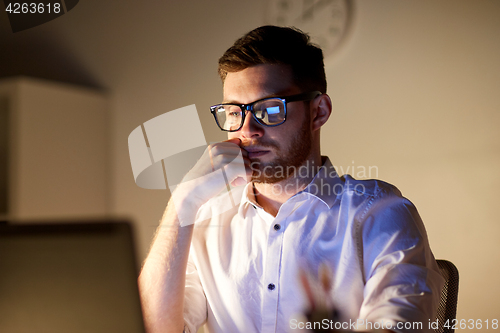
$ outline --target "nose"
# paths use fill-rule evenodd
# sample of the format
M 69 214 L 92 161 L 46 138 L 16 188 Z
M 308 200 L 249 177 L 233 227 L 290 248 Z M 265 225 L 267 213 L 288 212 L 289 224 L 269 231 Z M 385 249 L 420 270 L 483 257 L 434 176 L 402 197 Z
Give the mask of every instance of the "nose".
M 254 118 L 253 114 L 249 111 L 247 110 L 245 114 L 245 118 L 242 126 L 239 131 L 238 131 L 243 138 L 252 139 L 259 138 L 257 137 L 262 137 L 264 133 L 264 130 L 263 126 L 258 123 Z

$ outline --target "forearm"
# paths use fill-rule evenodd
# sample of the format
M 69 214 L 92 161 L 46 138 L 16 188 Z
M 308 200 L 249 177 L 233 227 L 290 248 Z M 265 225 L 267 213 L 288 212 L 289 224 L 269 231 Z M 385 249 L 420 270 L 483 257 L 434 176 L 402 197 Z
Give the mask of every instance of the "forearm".
M 181 227 L 176 209 L 171 201 L 168 205 L 157 231 L 155 238 L 145 262 L 139 278 L 139 286 L 144 315 L 145 323 L 148 333 L 171 332 L 182 332 L 184 325 L 183 315 L 186 269 L 193 230 L 193 224 Z
M 227 186 L 227 181 L 234 182 L 241 180 L 246 183 L 251 174 L 250 168 L 245 167 L 250 163 L 245 153 L 238 147 L 239 139 L 233 139 L 209 146 L 201 158 L 177 186 L 166 209 L 147 258 L 139 278 L 139 285 L 146 327 L 149 333 L 182 332 L 184 327 L 184 302 L 186 271 L 191 240 L 193 235 L 193 227 L 197 213 L 201 206 L 207 202 Z

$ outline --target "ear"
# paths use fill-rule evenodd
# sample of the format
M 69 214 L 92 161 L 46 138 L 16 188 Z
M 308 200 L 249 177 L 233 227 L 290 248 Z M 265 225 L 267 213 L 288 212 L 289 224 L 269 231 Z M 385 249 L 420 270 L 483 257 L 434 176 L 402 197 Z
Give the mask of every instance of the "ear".
M 312 111 L 311 115 L 312 129 L 314 131 L 319 130 L 326 122 L 329 118 L 331 114 L 332 110 L 332 105 L 330 97 L 326 94 L 321 94 L 315 98 L 312 102 Z

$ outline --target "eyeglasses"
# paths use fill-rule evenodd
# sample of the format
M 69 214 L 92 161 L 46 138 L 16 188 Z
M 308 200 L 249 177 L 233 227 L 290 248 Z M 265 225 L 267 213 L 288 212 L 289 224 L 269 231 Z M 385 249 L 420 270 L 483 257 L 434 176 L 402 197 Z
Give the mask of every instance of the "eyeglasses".
M 295 95 L 283 97 L 273 97 L 261 99 L 249 104 L 243 104 L 227 103 L 215 105 L 210 107 L 212 113 L 219 128 L 224 131 L 234 132 L 240 130 L 243 125 L 247 111 L 251 112 L 255 120 L 261 125 L 270 127 L 277 126 L 285 122 L 286 118 L 286 104 L 290 102 L 312 100 L 322 93 L 318 91 L 314 91 Z

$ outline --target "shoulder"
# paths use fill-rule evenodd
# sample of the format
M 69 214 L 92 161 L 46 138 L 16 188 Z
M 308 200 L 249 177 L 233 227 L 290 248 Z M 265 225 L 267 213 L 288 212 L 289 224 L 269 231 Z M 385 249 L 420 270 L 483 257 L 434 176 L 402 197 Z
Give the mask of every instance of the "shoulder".
M 340 177 L 344 185 L 346 193 L 359 195 L 367 198 L 376 197 L 382 195 L 393 195 L 397 196 L 402 197 L 402 195 L 398 188 L 391 184 L 381 180 L 376 179 L 360 180 L 355 179 L 349 175 L 344 175 Z
M 374 179 L 362 180 L 358 180 L 349 175 L 344 175 L 340 177 L 342 186 L 342 190 L 337 197 L 341 205 L 347 203 L 353 208 L 361 209 L 365 212 L 375 205 L 383 203 L 389 205 L 399 203 L 404 203 L 412 205 L 407 199 L 403 197 L 401 191 L 393 185 L 381 180 Z
M 355 220 L 365 226 L 375 223 L 383 223 L 386 227 L 390 226 L 398 228 L 409 223 L 416 226 L 421 230 L 421 220 L 416 208 L 412 202 L 403 196 L 400 190 L 393 185 L 384 181 L 374 179 L 366 180 L 357 180 L 349 175 L 345 175 L 341 177 L 344 185 L 344 190 L 340 199 L 340 206 L 346 208 L 355 209 Z

